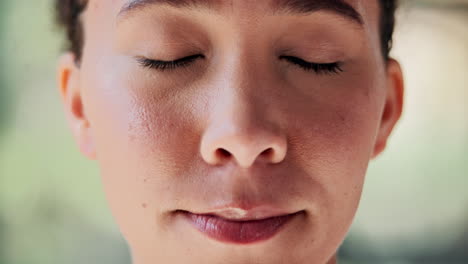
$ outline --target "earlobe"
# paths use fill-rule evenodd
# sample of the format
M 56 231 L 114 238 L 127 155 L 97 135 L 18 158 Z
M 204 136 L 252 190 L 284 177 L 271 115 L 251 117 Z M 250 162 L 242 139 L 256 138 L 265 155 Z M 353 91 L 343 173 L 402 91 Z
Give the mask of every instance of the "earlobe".
M 386 96 L 379 129 L 374 147 L 372 158 L 377 157 L 386 147 L 388 139 L 396 124 L 400 120 L 403 108 L 404 96 L 404 86 L 403 75 L 400 64 L 395 59 L 389 59 L 386 70 Z
M 68 123 L 81 152 L 90 159 L 96 159 L 95 145 L 91 131 L 91 126 L 88 120 L 83 107 L 83 98 L 79 80 L 80 76 L 80 70 L 75 61 L 75 57 L 71 52 L 67 52 L 60 57 L 57 72 L 57 78 L 58 86 Z

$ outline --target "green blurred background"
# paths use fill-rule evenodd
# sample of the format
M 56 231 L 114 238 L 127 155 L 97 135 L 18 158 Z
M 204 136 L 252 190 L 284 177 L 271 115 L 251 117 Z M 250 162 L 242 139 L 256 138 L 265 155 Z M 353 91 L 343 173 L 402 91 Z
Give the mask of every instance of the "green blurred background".
M 341 264 L 383 263 L 388 264 L 457 264 L 468 263 L 468 141 L 468 0 L 405 1 L 399 12 L 393 54 L 402 63 L 406 77 L 406 105 L 404 115 L 395 132 L 385 153 L 370 165 L 361 205 L 351 230 L 340 251 Z M 111 216 L 104 197 L 96 164 L 85 159 L 79 154 L 66 124 L 55 81 L 56 62 L 63 45 L 61 32 L 53 25 L 51 0 L 0 0 L 0 264 L 35 264 L 76 263 L 131 264 L 128 248 Z

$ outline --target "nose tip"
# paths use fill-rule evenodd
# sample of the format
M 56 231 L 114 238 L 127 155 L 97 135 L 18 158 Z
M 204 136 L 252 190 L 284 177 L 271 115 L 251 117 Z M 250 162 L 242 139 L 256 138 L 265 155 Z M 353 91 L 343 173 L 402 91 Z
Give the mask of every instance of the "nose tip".
M 224 133 L 218 130 L 218 133 L 210 135 L 206 135 L 202 142 L 201 149 L 202 158 L 209 164 L 214 165 L 220 165 L 233 160 L 242 168 L 249 168 L 256 162 L 261 162 L 274 164 L 279 163 L 285 158 L 287 146 L 285 138 L 268 131 L 253 131 L 242 133 Z

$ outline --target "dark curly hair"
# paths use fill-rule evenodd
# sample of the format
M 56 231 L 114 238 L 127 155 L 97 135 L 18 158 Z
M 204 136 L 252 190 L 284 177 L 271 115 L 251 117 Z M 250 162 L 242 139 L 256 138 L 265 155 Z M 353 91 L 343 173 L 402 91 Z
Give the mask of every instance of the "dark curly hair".
M 82 54 L 82 50 L 84 42 L 84 30 L 80 18 L 81 13 L 85 10 L 88 0 L 55 0 L 55 7 L 56 17 L 58 25 L 66 31 L 67 41 L 67 50 L 68 50 L 75 54 L 76 61 L 79 62 Z M 389 57 L 389 53 L 392 47 L 392 36 L 394 31 L 395 19 L 395 11 L 398 4 L 398 0 L 379 0 L 381 13 L 380 20 L 380 34 L 382 54 L 385 60 L 387 61 Z

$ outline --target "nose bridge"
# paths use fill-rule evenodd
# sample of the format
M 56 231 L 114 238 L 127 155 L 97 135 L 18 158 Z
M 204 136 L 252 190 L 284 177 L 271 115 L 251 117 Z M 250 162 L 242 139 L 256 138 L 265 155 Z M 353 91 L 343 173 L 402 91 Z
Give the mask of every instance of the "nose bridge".
M 261 77 L 264 73 L 259 72 L 265 67 L 260 65 L 256 58 L 244 49 L 238 49 L 225 60 L 225 64 L 217 68 L 220 74 L 215 88 L 217 92 L 212 98 L 210 120 L 203 134 L 200 151 L 202 156 L 207 163 L 217 165 L 232 161 L 244 168 L 250 167 L 257 161 L 272 163 L 280 163 L 286 155 L 286 136 L 282 130 L 279 123 L 268 109 L 269 101 L 273 98 L 268 98 L 266 94 L 266 78 Z
M 268 110 L 265 106 L 274 98 L 267 97 L 267 81 L 266 72 L 262 70 L 266 67 L 259 60 L 254 48 L 245 41 L 238 38 L 237 43 L 233 43 L 229 49 L 223 63 L 217 68 L 216 79 L 214 88 L 217 92 L 213 100 L 212 116 L 213 121 L 219 119 L 229 121 L 232 127 L 241 130 L 253 125 L 251 120 L 256 120 L 258 126 L 262 119 L 269 119 Z

